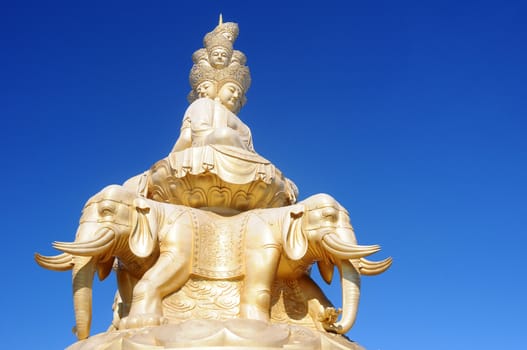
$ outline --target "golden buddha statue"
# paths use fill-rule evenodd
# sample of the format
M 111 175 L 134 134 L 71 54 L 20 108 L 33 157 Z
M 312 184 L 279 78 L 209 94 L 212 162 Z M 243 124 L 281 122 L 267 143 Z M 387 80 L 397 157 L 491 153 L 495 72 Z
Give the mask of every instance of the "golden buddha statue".
M 169 155 L 157 162 L 147 171 L 130 179 L 123 185 L 108 186 L 89 199 L 84 207 L 74 242 L 54 242 L 53 247 L 63 252 L 55 256 L 34 255 L 37 263 L 47 269 L 58 271 L 72 270 L 76 336 L 81 340 L 67 350 L 105 349 L 126 350 L 182 349 L 218 347 L 327 350 L 363 349 L 343 336 L 353 325 L 357 315 L 361 275 L 378 275 L 391 266 L 391 257 L 375 263 L 365 258 L 381 249 L 376 245 L 358 245 L 347 210 L 331 196 L 320 193 L 297 203 L 297 187 L 271 163 L 255 151 L 250 128 L 236 115 L 244 104 L 251 81 L 245 55 L 232 47 L 239 33 L 237 23 L 223 23 L 221 16 L 219 25 L 204 37 L 204 47 L 193 54 L 194 63 L 189 78 L 192 90 L 188 97 L 190 104 L 183 117 L 180 135 Z M 88 338 L 91 324 L 92 282 L 96 271 L 101 281 L 114 270 L 117 277 L 118 290 L 114 302 L 114 318 L 108 332 Z M 343 310 L 335 308 L 309 274 L 315 261 L 325 282 L 331 283 L 335 266 L 340 274 Z
M 190 72 L 189 81 L 192 89 L 188 96 L 190 104 L 183 117 L 180 135 L 169 155 L 165 158 L 155 163 L 150 170 L 128 181 L 125 186 L 149 198 L 167 203 L 180 204 L 196 208 L 205 208 L 222 213 L 235 213 L 257 208 L 277 207 L 292 204 L 296 201 L 298 191 L 293 182 L 283 176 L 281 172 L 269 161 L 258 154 L 254 149 L 250 128 L 236 115 L 246 102 L 246 95 L 251 83 L 250 71 L 246 64 L 246 57 L 242 52 L 233 50 L 233 44 L 238 35 L 238 27 L 236 23 L 221 23 L 212 31 L 205 35 L 204 47 L 193 54 L 194 64 Z

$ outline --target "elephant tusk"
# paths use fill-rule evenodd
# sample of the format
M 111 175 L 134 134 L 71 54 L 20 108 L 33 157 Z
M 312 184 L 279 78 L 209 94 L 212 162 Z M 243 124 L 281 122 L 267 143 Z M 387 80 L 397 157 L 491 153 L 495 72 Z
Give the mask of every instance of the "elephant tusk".
M 343 259 L 356 259 L 373 254 L 377 252 L 381 249 L 379 245 L 368 245 L 368 246 L 352 244 L 345 242 L 340 239 L 336 238 L 332 235 L 325 235 L 322 240 L 323 247 L 330 253 L 336 257 Z
M 103 228 L 97 232 L 100 236 L 98 238 L 90 241 L 84 242 L 54 242 L 53 247 L 64 252 L 69 253 L 74 255 L 85 256 L 91 256 L 98 255 L 107 250 L 110 246 L 114 244 L 114 240 L 115 234 L 111 229 L 107 228 Z
M 71 270 L 73 266 L 73 258 L 71 254 L 65 253 L 60 254 L 55 256 L 45 256 L 35 253 L 34 257 L 37 264 L 44 268 L 51 270 L 58 271 L 64 271 Z
M 362 258 L 359 261 L 359 270 L 362 275 L 366 275 L 371 276 L 380 274 L 386 271 L 392 264 L 393 258 L 389 257 L 381 261 L 372 261 Z

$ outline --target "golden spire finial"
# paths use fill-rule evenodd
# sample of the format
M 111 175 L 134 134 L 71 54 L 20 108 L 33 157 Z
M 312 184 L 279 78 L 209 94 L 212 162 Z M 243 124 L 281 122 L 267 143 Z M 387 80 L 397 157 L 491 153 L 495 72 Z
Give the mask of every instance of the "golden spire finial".
M 219 19 L 218 26 L 221 26 L 223 23 L 222 13 L 219 14 Z

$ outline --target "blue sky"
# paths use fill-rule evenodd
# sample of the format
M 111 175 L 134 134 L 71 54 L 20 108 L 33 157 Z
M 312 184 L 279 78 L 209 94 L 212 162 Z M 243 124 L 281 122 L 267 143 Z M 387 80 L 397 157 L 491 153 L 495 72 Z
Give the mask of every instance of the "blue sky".
M 321 191 L 335 196 L 349 211 L 360 243 L 383 245 L 378 257 L 394 256 L 394 266 L 384 275 L 363 278 L 363 292 L 357 323 L 348 336 L 370 349 L 519 349 L 527 342 L 526 260 L 527 132 L 527 41 L 526 6 L 520 1 L 401 1 L 247 2 L 243 1 L 186 3 L 167 1 L 16 2 L 0 4 L 0 49 L 1 183 L 5 196 L 0 205 L 6 243 L 3 248 L 2 337 L 7 349 L 62 348 L 74 342 L 70 274 L 43 270 L 33 262 L 33 253 L 53 254 L 52 240 L 72 241 L 84 201 L 107 185 L 123 182 L 168 154 L 177 138 L 186 103 L 191 54 L 202 45 L 202 36 L 216 25 L 219 11 L 226 20 L 240 23 L 240 35 L 234 47 L 246 53 L 254 82 L 240 116 L 252 129 L 255 149 L 281 169 L 300 188 L 300 199 Z M 112 279 L 94 284 L 94 319 L 92 334 L 104 331 L 109 324 L 115 283 Z M 338 283 L 325 289 L 333 302 L 339 306 Z

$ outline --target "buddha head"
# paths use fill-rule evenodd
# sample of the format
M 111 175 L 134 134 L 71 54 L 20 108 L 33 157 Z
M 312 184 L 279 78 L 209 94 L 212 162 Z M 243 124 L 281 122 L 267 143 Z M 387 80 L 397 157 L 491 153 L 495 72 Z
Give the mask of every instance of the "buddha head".
M 203 43 L 207 51 L 209 64 L 216 69 L 222 69 L 226 67 L 230 64 L 233 53 L 233 45 L 239 33 L 238 24 L 231 22 L 223 23 L 222 17 L 220 13 L 219 23 L 214 30 L 206 34 L 203 40 Z
M 212 67 L 216 69 L 222 69 L 226 67 L 231 61 L 232 53 L 232 51 L 230 51 L 226 48 L 221 46 L 217 46 L 215 47 L 209 51 L 209 62 Z
M 251 83 L 250 72 L 247 66 L 234 65 L 217 72 L 217 78 L 218 82 L 217 89 L 218 92 L 217 97 L 222 104 L 234 113 L 238 113 L 241 108 L 246 102 L 245 95 L 249 88 Z
M 199 64 L 203 63 L 208 64 L 208 53 L 206 49 L 204 48 L 200 48 L 194 52 L 192 56 L 192 60 L 194 64 Z
M 240 86 L 236 83 L 232 81 L 224 81 L 219 89 L 217 97 L 222 104 L 228 109 L 235 114 L 239 112 L 243 103 L 244 95 Z
M 246 56 L 241 51 L 237 50 L 233 50 L 233 53 L 231 59 L 231 65 L 235 64 L 242 65 L 242 66 L 246 64 L 247 60 Z
M 209 98 L 214 99 L 217 95 L 217 91 L 216 87 L 217 83 L 213 80 L 205 80 L 199 84 L 196 88 L 197 97 L 200 98 Z
M 226 67 L 230 64 L 233 51 L 232 42 L 228 40 L 220 34 L 215 35 L 206 37 L 205 41 L 206 43 L 205 47 L 207 51 L 209 64 L 216 69 L 222 69 Z
M 223 19 L 220 13 L 218 25 L 214 28 L 215 29 L 207 34 L 204 39 L 204 46 L 207 46 L 205 42 L 207 40 L 207 36 L 213 36 L 220 35 L 231 42 L 233 45 L 236 40 L 238 36 L 239 32 L 239 28 L 237 23 L 231 22 L 227 22 L 223 23 Z
M 195 100 L 199 98 L 208 98 L 212 99 L 216 98 L 217 94 L 217 80 L 216 76 L 215 71 L 211 66 L 205 63 L 201 62 L 202 63 L 194 64 L 189 75 L 189 80 L 192 90 L 187 97 L 190 104 Z

